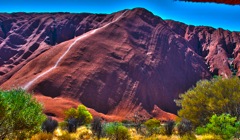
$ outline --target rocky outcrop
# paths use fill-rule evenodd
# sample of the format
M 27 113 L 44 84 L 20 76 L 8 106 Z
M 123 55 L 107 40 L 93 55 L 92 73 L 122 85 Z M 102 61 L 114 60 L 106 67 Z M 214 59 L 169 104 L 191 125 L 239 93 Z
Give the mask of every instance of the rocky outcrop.
M 153 116 L 153 117 L 163 121 L 176 120 L 177 118 L 177 116 L 173 114 L 166 112 L 160 109 L 159 107 L 155 106 L 154 107 L 154 108 L 151 113 Z
M 2 83 L 0 87 L 4 89 L 9 89 L 15 87 L 22 87 L 35 94 L 46 106 L 46 113 L 58 118 L 62 117 L 60 111 L 54 109 L 51 105 L 54 101 L 58 102 L 58 106 L 62 106 L 66 109 L 65 103 L 69 102 L 70 106 L 75 106 L 76 102 L 81 103 L 106 118 L 119 120 L 132 118 L 137 114 L 146 118 L 155 117 L 164 119 L 176 117 L 166 112 L 176 113 L 178 109 L 175 104 L 174 99 L 178 98 L 179 94 L 184 92 L 194 85 L 198 81 L 202 79 L 209 79 L 213 75 L 218 73 L 224 76 L 231 76 L 231 71 L 230 66 L 239 67 L 239 33 L 226 31 L 221 29 L 217 30 L 209 27 L 198 27 L 190 26 L 174 21 L 165 21 L 145 9 L 137 8 L 137 9 L 121 11 L 110 15 L 68 14 L 64 13 L 60 14 L 39 14 L 26 16 L 39 19 L 28 23 L 37 22 L 33 29 L 38 29 L 42 27 L 41 33 L 37 32 L 39 30 L 29 32 L 30 37 L 39 36 L 40 41 L 33 41 L 38 44 L 33 47 L 33 51 L 26 47 L 29 42 L 24 35 L 17 32 L 9 34 L 1 45 L 8 41 L 16 47 L 8 46 L 10 47 L 2 46 L 0 52 L 3 52 L 3 48 L 14 50 L 18 53 L 29 56 L 24 58 L 14 55 L 17 60 L 21 60 L 17 66 L 13 65 L 16 59 L 11 59 L 13 62 L 5 60 L 4 65 L 0 67 L 4 69 L 8 61 L 13 68 L 4 72 L 0 79 Z M 59 102 L 62 99 L 74 100 L 74 104 L 67 101 Z M 22 18 L 21 14 L 15 16 Z M 39 53 L 34 55 L 35 51 Z M 46 21 L 43 25 L 42 21 Z
M 209 71 L 214 75 L 220 75 L 224 77 L 229 77 L 234 74 L 240 76 L 239 65 L 239 61 L 240 61 L 239 57 L 239 53 L 240 33 L 238 32 L 232 32 L 218 28 L 220 29 L 215 29 L 210 27 L 198 26 L 194 27 L 194 26 L 184 24 L 179 22 L 173 21 L 166 21 L 174 32 L 178 34 L 184 38 L 189 43 L 193 50 L 205 59 L 209 67 Z

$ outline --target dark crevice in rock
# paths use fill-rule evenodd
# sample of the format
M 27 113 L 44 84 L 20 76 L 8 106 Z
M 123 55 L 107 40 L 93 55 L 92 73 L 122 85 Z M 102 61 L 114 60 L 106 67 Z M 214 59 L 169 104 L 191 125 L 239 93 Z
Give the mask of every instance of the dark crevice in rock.
M 5 28 L 4 29 L 4 25 L 1 21 L 0 26 L 2 31 L 4 35 L 3 38 L 4 40 L 7 36 L 7 32 Z
M 53 25 L 51 32 L 51 45 L 55 45 L 57 40 L 57 32 L 56 25 Z
M 45 114 L 48 116 L 55 117 L 57 116 L 53 113 L 47 112 Z

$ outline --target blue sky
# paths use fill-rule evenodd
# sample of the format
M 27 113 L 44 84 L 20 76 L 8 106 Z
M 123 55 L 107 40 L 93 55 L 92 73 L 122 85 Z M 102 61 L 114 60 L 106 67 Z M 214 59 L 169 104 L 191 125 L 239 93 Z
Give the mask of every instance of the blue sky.
M 222 4 L 208 3 L 201 3 L 183 2 L 171 0 L 1 0 L 0 8 L 0 12 L 68 12 L 79 13 L 83 12 L 98 13 L 110 13 L 125 9 L 129 9 L 137 7 L 141 7 L 145 8 L 164 19 L 171 19 L 183 22 L 187 24 L 211 26 L 216 28 L 220 28 L 219 27 L 233 31 L 240 31 L 240 5 L 233 6 L 229 5 Z

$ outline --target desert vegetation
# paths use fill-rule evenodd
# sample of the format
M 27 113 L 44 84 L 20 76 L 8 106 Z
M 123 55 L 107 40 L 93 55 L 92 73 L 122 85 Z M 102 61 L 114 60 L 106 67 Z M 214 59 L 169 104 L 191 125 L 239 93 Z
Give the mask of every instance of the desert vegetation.
M 0 139 L 6 139 L 4 138 L 13 139 L 23 139 L 27 137 L 29 137 L 33 134 L 41 131 L 41 125 L 46 118 L 44 114 L 42 112 L 42 105 L 37 102 L 31 95 L 26 93 L 24 90 L 18 89 L 13 89 L 15 90 L 4 91 L 0 91 Z
M 199 81 L 195 87 L 180 95 L 180 99 L 176 100 L 176 102 L 181 108 L 178 113 L 179 117 L 176 121 L 171 120 L 163 122 L 154 118 L 145 121 L 140 124 L 134 120 L 130 120 L 119 122 L 109 122 L 97 117 L 93 117 L 84 105 L 80 105 L 76 108 L 71 108 L 65 111 L 65 119 L 62 123 L 47 117 L 42 113 L 43 106 L 34 99 L 31 95 L 20 89 L 16 89 L 7 91 L 0 90 L 0 139 L 7 140 L 19 140 L 23 139 L 40 140 L 107 140 L 153 140 L 157 139 L 162 140 L 192 140 L 196 139 L 203 140 L 219 140 L 240 139 L 240 109 L 240 81 L 238 77 L 234 77 L 227 79 L 222 79 L 220 76 L 209 81 L 207 80 Z

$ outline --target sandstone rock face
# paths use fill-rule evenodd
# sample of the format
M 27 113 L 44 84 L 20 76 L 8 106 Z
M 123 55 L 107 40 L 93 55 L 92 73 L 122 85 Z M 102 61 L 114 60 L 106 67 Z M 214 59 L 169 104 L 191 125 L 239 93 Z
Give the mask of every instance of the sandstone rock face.
M 239 33 L 218 30 L 208 27 L 195 27 L 172 21 L 165 21 L 144 9 L 132 9 L 123 11 L 109 15 L 100 15 L 46 14 L 29 15 L 27 16 L 41 20 L 54 16 L 56 21 L 50 20 L 52 24 L 47 24 L 46 28 L 40 31 L 46 36 L 38 46 L 46 52 L 35 50 L 40 54 L 33 56 L 33 60 L 20 62 L 21 66 L 16 66 L 4 74 L 0 79 L 2 83 L 0 87 L 4 89 L 9 89 L 15 87 L 21 87 L 33 92 L 37 95 L 36 97 L 44 103 L 46 107 L 46 113 L 51 114 L 55 117 L 62 117 L 61 113 L 50 106 L 55 101 L 62 105 L 67 101 L 59 102 L 60 99 L 65 99 L 74 100 L 74 103 L 66 102 L 74 106 L 76 101 L 85 105 L 98 115 L 107 118 L 114 118 L 119 120 L 129 118 L 133 118 L 135 114 L 148 118 L 155 116 L 158 118 L 174 118 L 176 117 L 165 112 L 176 113 L 177 109 L 173 99 L 178 98 L 179 94 L 184 92 L 194 85 L 198 80 L 210 78 L 217 68 L 219 73 L 225 76 L 231 76 L 231 71 L 228 65 L 230 62 L 239 68 L 239 54 Z M 13 44 L 21 44 L 21 46 L 15 47 L 0 47 L 13 50 L 17 48 L 28 52 L 29 50 L 25 42 L 30 42 L 21 34 L 13 33 L 9 33 L 8 37 L 3 40 L 9 42 L 9 36 L 13 36 L 19 40 Z M 77 27 L 71 27 L 70 23 L 74 23 Z M 73 32 L 68 32 L 67 28 L 72 28 Z M 44 44 L 53 45 L 55 47 L 48 47 Z M 230 57 L 234 56 L 234 59 L 227 59 Z M 17 68 L 16 72 L 10 72 Z M 37 35 L 34 32 L 31 36 Z M 21 56 L 16 58 L 21 60 Z M 75 18 L 79 16 L 83 18 Z M 221 61 L 225 59 L 228 61 Z M 227 55 L 233 53 L 233 55 Z
M 171 21 L 166 21 L 174 32 L 178 34 L 184 38 L 191 45 L 193 50 L 205 59 L 207 64 L 209 65 L 209 69 L 212 74 L 215 75 L 220 75 L 224 77 L 229 77 L 234 74 L 235 75 L 240 76 L 239 65 L 239 60 L 240 62 L 239 55 L 240 32 L 231 32 L 226 30 L 220 29 L 215 29 L 210 27 L 206 27 L 200 26 L 199 27 L 189 26 L 179 22 Z
M 30 14 L 26 13 L 15 13 L 13 14 L 1 14 L 0 17 L 0 76 L 5 77 L 1 79 L 0 83 L 2 83 L 8 79 L 13 74 L 29 61 L 50 48 L 55 45 L 73 38 L 95 28 L 97 28 L 106 22 L 108 22 L 112 17 L 112 15 L 107 15 L 81 14 L 59 13 L 49 14 L 51 13 L 40 14 L 34 13 Z

